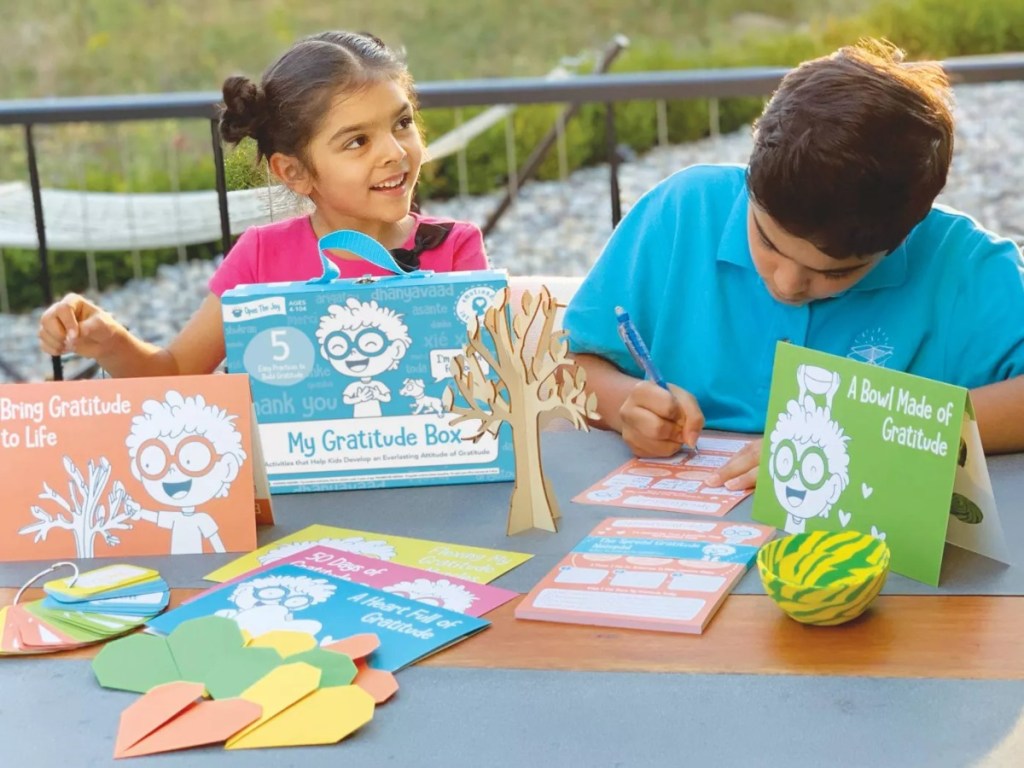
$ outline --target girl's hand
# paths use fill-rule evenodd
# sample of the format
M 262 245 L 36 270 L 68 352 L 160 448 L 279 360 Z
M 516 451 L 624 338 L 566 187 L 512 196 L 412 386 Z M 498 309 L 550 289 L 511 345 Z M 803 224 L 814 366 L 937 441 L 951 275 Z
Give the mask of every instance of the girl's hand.
M 69 294 L 45 310 L 41 318 L 38 334 L 41 348 L 45 353 L 55 356 L 71 352 L 93 359 L 98 358 L 122 327 L 109 313 L 78 294 Z
M 670 390 L 665 390 L 650 381 L 641 381 L 636 384 L 619 410 L 622 437 L 637 457 L 666 457 L 677 453 L 684 444 L 694 446 L 704 425 L 704 418 L 695 398 L 689 392 L 670 384 Z
M 763 439 L 758 437 L 742 449 L 731 459 L 708 478 L 707 485 L 711 487 L 719 487 L 723 485 L 730 490 L 742 490 L 753 488 L 756 482 Z

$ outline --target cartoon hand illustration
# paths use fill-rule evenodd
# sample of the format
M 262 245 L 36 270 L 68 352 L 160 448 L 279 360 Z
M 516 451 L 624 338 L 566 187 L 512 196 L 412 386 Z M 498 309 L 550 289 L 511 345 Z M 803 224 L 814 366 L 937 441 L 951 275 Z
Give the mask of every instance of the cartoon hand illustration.
M 141 510 L 141 505 L 130 496 L 126 495 L 124 501 L 124 506 L 128 517 L 132 518 L 136 517 Z
M 370 387 L 364 387 L 360 389 L 359 395 L 361 400 L 365 402 L 372 400 L 374 396 L 374 390 Z

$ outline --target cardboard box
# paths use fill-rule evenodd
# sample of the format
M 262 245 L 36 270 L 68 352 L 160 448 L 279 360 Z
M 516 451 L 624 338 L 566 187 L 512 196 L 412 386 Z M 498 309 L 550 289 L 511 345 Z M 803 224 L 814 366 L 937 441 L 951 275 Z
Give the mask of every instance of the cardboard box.
M 472 423 L 450 427 L 451 415 L 444 411 L 440 397 L 451 382 L 449 360 L 464 350 L 467 323 L 485 311 L 497 292 L 508 285 L 505 272 L 491 270 L 455 273 L 402 272 L 384 248 L 363 234 L 348 231 L 332 233 L 321 241 L 321 248 L 342 248 L 395 272 L 393 276 L 335 280 L 336 267 L 324 257 L 325 275 L 314 281 L 241 286 L 224 293 L 222 300 L 228 369 L 249 374 L 271 488 L 276 493 L 512 480 L 514 463 L 509 426 L 503 425 L 497 439 L 485 434 L 476 444 L 461 438 L 473 434 Z

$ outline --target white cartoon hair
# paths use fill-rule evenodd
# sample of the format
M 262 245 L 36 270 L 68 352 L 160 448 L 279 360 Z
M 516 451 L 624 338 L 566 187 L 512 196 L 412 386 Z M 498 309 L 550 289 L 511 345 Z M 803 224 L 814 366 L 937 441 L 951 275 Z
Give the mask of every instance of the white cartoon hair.
M 799 446 L 818 445 L 824 450 L 827 460 L 830 474 L 838 476 L 840 484 L 840 494 L 849 484 L 849 456 L 847 450 L 849 437 L 838 423 L 830 418 L 830 410 L 816 406 L 807 410 L 795 401 L 789 401 L 786 412 L 780 415 L 770 435 L 771 454 L 774 455 L 779 443 L 788 438 Z
M 441 579 L 434 581 L 424 578 L 418 578 L 411 581 L 404 581 L 388 586 L 382 587 L 383 591 L 404 595 L 411 599 L 431 604 L 438 604 L 446 609 L 462 613 L 466 612 L 477 598 L 471 591 L 459 584 L 454 583 L 447 579 Z
M 303 576 L 276 576 L 257 577 L 236 586 L 229 599 L 241 610 L 246 610 L 260 604 L 255 595 L 257 590 L 269 587 L 281 587 L 288 590 L 289 595 L 302 595 L 310 597 L 312 606 L 321 603 L 332 597 L 336 589 L 335 585 L 331 584 L 327 580 Z
M 233 457 L 236 466 L 231 478 L 237 474 L 237 467 L 243 463 L 247 456 L 242 444 L 242 436 L 235 427 L 235 416 L 214 404 L 207 404 L 202 395 L 185 397 L 175 390 L 168 390 L 164 401 L 150 399 L 142 402 L 143 413 L 132 418 L 130 432 L 126 439 L 133 474 L 139 478 L 135 460 L 139 447 L 148 440 L 156 438 L 174 439 L 182 436 L 197 435 L 203 436 L 212 443 L 221 460 L 225 457 Z M 220 495 L 227 495 L 226 487 Z
M 328 307 L 328 314 L 321 317 L 316 336 L 322 357 L 328 357 L 323 344 L 329 335 L 338 331 L 356 331 L 368 327 L 378 327 L 388 338 L 390 343 L 401 342 L 407 350 L 411 343 L 407 327 L 398 313 L 391 309 L 380 305 L 374 299 L 364 304 L 354 297 L 348 297 L 344 306 L 335 304 Z

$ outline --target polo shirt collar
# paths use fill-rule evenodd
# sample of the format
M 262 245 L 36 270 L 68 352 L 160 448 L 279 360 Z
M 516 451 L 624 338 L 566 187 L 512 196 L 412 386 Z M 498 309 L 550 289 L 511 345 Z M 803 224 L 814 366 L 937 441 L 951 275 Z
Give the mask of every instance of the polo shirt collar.
M 745 183 L 737 195 L 725 224 L 715 259 L 748 269 L 755 270 L 750 251 L 747 233 L 747 220 L 749 205 L 749 195 Z M 899 286 L 905 282 L 907 273 L 907 255 L 904 241 L 891 253 L 882 259 L 865 277 L 847 291 L 869 291 Z

